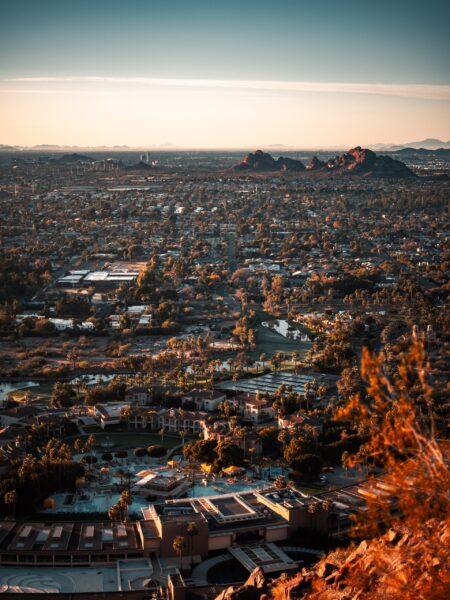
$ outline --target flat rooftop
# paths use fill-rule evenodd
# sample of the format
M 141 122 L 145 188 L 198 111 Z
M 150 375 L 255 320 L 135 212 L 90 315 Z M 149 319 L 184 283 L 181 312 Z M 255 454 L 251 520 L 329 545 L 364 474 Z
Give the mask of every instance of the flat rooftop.
M 270 504 L 283 506 L 285 508 L 299 508 L 307 506 L 317 499 L 317 498 L 303 493 L 291 488 L 287 488 L 280 490 L 272 489 L 268 490 L 263 490 L 256 493 L 258 497 L 266 501 Z
M 260 567 L 267 574 L 276 572 L 293 570 L 298 568 L 298 563 L 292 560 L 289 556 L 273 543 L 258 543 L 242 546 L 233 546 L 229 548 L 229 552 L 251 573 L 256 567 Z

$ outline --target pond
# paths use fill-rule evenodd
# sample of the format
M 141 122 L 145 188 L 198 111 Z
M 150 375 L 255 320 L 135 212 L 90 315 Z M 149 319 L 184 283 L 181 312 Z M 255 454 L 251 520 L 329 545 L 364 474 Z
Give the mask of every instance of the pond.
M 6 400 L 9 393 L 34 387 L 39 385 L 39 383 L 34 381 L 22 381 L 18 382 L 8 382 L 0 383 L 0 401 Z
M 281 319 L 273 322 L 263 322 L 262 326 L 267 328 L 272 329 L 284 337 L 288 339 L 300 341 L 305 342 L 309 342 L 311 341 L 307 334 L 296 328 L 286 320 Z
M 44 381 L 22 380 L 24 381 L 10 382 L 4 382 L 0 383 L 0 401 L 5 401 L 10 393 L 34 387 L 47 387 L 48 385 L 52 386 L 55 382 L 51 381 L 48 382 Z M 94 385 L 98 383 L 105 383 L 110 381 L 119 374 L 115 373 L 110 374 L 88 374 L 73 378 L 67 382 L 75 386 L 79 383 L 83 383 L 87 385 Z

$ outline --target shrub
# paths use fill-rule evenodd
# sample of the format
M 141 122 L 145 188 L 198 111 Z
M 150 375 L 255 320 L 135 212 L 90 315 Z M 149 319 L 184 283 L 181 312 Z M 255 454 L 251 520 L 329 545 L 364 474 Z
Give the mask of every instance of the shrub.
M 165 456 L 167 451 L 166 450 L 163 446 L 159 445 L 152 445 L 147 448 L 147 452 L 148 456 L 153 457 L 161 457 Z

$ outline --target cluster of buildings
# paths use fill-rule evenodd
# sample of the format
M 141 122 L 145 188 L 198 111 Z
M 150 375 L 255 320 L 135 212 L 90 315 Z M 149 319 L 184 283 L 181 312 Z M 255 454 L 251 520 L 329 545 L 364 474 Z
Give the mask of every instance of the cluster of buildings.
M 144 557 L 174 558 L 178 556 L 173 540 L 179 536 L 187 540 L 184 555 L 197 563 L 218 552 L 234 552 L 248 544 L 282 544 L 302 547 L 302 530 L 315 530 L 332 535 L 344 535 L 350 527 L 351 515 L 365 510 L 366 499 L 372 495 L 389 493 L 389 485 L 380 477 L 374 482 L 364 482 L 314 496 L 306 495 L 292 488 L 278 489 L 274 487 L 258 490 L 221 494 L 217 496 L 168 500 L 143 508 L 141 516 L 125 524 L 105 522 L 0 521 L 0 561 L 2 565 L 27 566 L 83 566 L 104 565 L 116 561 Z

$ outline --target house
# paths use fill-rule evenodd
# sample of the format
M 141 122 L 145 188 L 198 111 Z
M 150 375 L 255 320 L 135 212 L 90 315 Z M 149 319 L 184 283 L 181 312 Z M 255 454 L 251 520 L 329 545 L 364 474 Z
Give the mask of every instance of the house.
M 245 395 L 241 395 L 236 398 L 239 403 L 239 407 L 238 412 L 244 417 L 250 420 L 254 423 L 262 422 L 271 419 L 275 416 L 275 412 L 270 402 L 264 398 L 260 398 L 255 394 L 247 394 Z
M 208 412 L 212 412 L 217 410 L 220 403 L 225 400 L 226 396 L 222 392 L 218 392 L 213 390 L 202 390 L 194 389 L 182 397 L 182 403 L 194 403 L 196 410 L 202 410 Z
M 135 429 L 156 429 L 158 425 L 158 414 L 156 410 L 150 410 L 147 408 L 139 405 L 135 405 L 129 407 L 129 413 L 126 418 L 127 422 L 127 427 Z
M 319 434 L 322 429 L 322 423 L 319 417 L 315 415 L 305 415 L 299 412 L 295 414 L 283 416 L 278 417 L 278 425 L 279 429 L 287 429 L 291 431 L 299 431 L 306 426 L 315 429 Z
M 11 425 L 20 423 L 23 424 L 27 423 L 37 415 L 41 411 L 37 408 L 32 406 L 24 405 L 20 405 L 0 412 L 0 426 L 5 427 Z
M 189 435 L 198 435 L 203 429 L 203 424 L 208 415 L 204 412 L 195 412 L 173 409 L 166 410 L 163 410 L 158 413 L 158 425 L 160 428 L 164 427 L 167 433 L 184 431 Z
M 104 429 L 107 427 L 114 425 L 118 425 L 121 421 L 122 417 L 121 416 L 123 408 L 127 406 L 127 404 L 120 402 L 112 402 L 110 403 L 100 404 L 95 407 L 94 411 L 101 428 Z
M 153 396 L 152 392 L 148 388 L 141 386 L 133 386 L 126 389 L 124 399 L 126 403 L 132 404 L 143 405 L 147 405 L 151 403 Z

